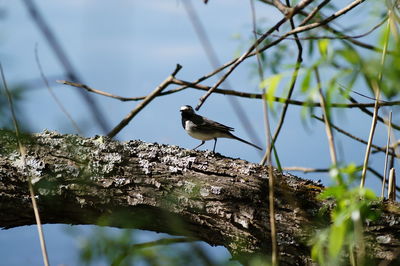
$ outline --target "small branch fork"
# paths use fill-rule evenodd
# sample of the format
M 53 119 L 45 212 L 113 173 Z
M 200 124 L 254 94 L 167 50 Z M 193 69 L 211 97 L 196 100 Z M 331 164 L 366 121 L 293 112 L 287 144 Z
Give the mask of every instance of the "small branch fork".
M 171 84 L 171 82 L 176 74 L 181 70 L 182 66 L 178 64 L 177 65 L 175 69 L 172 74 L 161 83 L 156 89 L 143 99 L 143 101 L 138 105 L 116 126 L 106 135 L 111 138 L 112 138 L 122 130 L 135 116 L 138 112 L 139 112 L 148 104 L 160 93 Z
M 267 37 L 271 35 L 274 31 L 279 30 L 280 26 L 282 25 L 291 18 L 297 13 L 304 8 L 314 0 L 303 0 L 297 5 L 287 13 L 288 14 L 267 31 L 259 38 L 255 42 L 253 45 L 251 45 L 245 53 L 237 59 L 234 62 L 228 71 L 211 87 L 209 91 L 199 99 L 199 102 L 195 109 L 199 110 L 206 100 L 216 88 L 222 84 L 225 80 L 235 69 L 238 65 L 242 63 L 245 59 L 251 55 L 255 55 L 259 51 L 253 52 Z M 264 50 L 260 49 L 260 52 Z

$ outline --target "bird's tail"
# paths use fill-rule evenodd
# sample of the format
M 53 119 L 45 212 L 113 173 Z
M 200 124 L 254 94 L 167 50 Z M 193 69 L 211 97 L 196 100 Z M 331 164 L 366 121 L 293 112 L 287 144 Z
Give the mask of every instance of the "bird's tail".
M 252 146 L 260 150 L 264 150 L 262 148 L 254 144 L 247 141 L 236 136 L 232 134 L 230 134 L 231 136 L 231 138 L 235 139 L 247 144 Z

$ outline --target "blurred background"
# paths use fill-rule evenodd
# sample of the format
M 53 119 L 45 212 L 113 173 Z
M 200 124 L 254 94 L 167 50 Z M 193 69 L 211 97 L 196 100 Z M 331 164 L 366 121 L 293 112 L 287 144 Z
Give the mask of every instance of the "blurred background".
M 65 133 L 78 134 L 42 80 L 36 57 L 38 57 L 42 68 L 52 90 L 85 136 L 103 135 L 116 126 L 139 102 L 124 102 L 98 95 L 86 93 L 79 89 L 56 83 L 56 80 L 71 80 L 71 73 L 83 83 L 94 88 L 125 97 L 145 96 L 157 87 L 175 68 L 178 63 L 183 66 L 177 77 L 184 80 L 193 81 L 214 70 L 194 28 L 182 0 L 124 0 L 120 1 L 92 0 L 34 0 L 4 1 L 0 2 L 0 21 L 2 25 L 0 33 L 0 59 L 9 86 L 13 91 L 19 122 L 27 132 L 40 132 L 47 129 Z M 135 117 L 115 138 L 122 141 L 137 139 L 147 142 L 175 145 L 190 149 L 198 145 L 198 141 L 187 136 L 181 125 L 179 109 L 182 105 L 196 106 L 204 92 L 188 88 L 181 92 L 157 98 Z M 245 51 L 249 46 L 253 37 L 251 11 L 249 1 L 231 0 L 212 0 L 206 5 L 200 0 L 190 1 L 206 32 L 221 64 L 228 62 Z M 323 124 L 305 115 L 304 107 L 290 106 L 287 117 L 276 145 L 281 163 L 283 167 L 297 166 L 319 168 L 328 168 L 330 164 L 329 149 Z M 198 113 L 214 120 L 235 128 L 236 135 L 265 147 L 265 132 L 261 100 L 238 98 L 234 101 L 227 96 L 212 94 Z M 51 265 L 79 265 L 82 261 L 84 247 L 98 230 L 95 226 L 44 225 Z M 0 231 L 0 265 L 38 265 L 42 263 L 36 229 L 33 225 Z M 379 22 L 382 6 L 369 2 L 334 23 L 339 29 L 347 29 L 349 35 L 366 32 Z M 347 110 L 335 109 L 332 113 L 334 121 L 363 139 L 368 139 L 371 118 L 356 109 Z M 255 57 L 240 65 L 228 79 L 232 90 L 260 93 Z M 263 155 L 250 146 L 228 139 L 220 139 L 216 151 L 228 157 L 239 158 L 258 164 Z M 364 158 L 365 146 L 335 133 L 339 161 L 360 165 Z M 277 52 L 271 52 L 269 60 L 278 62 L 279 71 L 291 73 L 297 52 L 294 40 L 282 42 L 284 56 L 279 60 Z M 65 68 L 66 61 L 60 61 L 55 51 L 29 12 L 33 4 L 62 49 L 62 53 L 70 64 L 68 73 Z M 278 10 L 255 0 L 259 26 L 261 31 L 275 24 L 282 17 Z M 226 249 L 221 247 L 210 247 L 206 244 L 200 243 L 215 263 L 225 263 L 231 258 Z M 152 241 L 166 235 L 136 230 L 129 231 L 134 242 Z M 0 97 L 1 127 L 11 127 L 8 107 L 2 90 Z M 328 173 L 308 173 L 294 172 L 300 177 L 319 180 L 327 186 L 331 183 Z M 386 127 L 378 124 L 374 143 L 383 147 L 386 143 Z M 305 46 L 304 58 L 305 66 L 310 66 L 317 55 L 311 52 L 312 47 Z M 272 131 L 279 117 L 282 105 L 274 104 L 271 114 Z M 366 185 L 380 192 L 379 180 L 369 173 Z M 382 171 L 384 155 L 372 158 L 371 166 Z M 364 37 L 363 41 L 377 44 L 380 34 L 379 30 Z M 355 90 L 371 95 L 362 79 L 355 82 Z M 245 115 L 255 134 L 251 135 L 242 120 L 237 114 L 236 110 Z M 109 228 L 102 234 L 119 235 L 121 230 Z M 303 100 L 307 97 L 296 89 L 293 98 Z M 100 259 L 90 262 L 95 265 L 107 265 L 107 259 Z M 366 57 L 375 55 L 371 51 L 360 49 L 360 54 Z M 214 76 L 202 84 L 211 86 L 218 80 Z M 340 8 L 352 1 L 335 1 L 335 5 Z M 201 149 L 212 149 L 213 141 L 204 144 Z M 364 102 L 372 101 L 353 94 L 352 96 Z M 265 71 L 267 77 L 274 72 L 268 67 Z M 327 68 L 322 71 L 322 77 L 331 70 Z M 185 249 L 185 244 L 178 244 L 178 248 Z M 92 113 L 97 108 L 97 120 Z M 346 79 L 337 81 L 346 85 Z M 320 110 L 315 109 L 314 113 L 321 115 Z M 364 20 L 365 15 L 372 19 Z M 277 94 L 284 92 L 282 87 Z

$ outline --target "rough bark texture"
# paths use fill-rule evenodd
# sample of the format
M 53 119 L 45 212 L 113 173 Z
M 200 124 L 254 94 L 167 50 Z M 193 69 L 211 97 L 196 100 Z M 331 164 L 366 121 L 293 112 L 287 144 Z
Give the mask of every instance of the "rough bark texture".
M 209 152 L 187 150 L 178 147 L 133 141 L 123 143 L 99 137 L 85 138 L 73 135 L 63 135 L 46 131 L 40 134 L 25 136 L 24 141 L 27 152 L 27 168 L 23 166 L 17 147 L 14 135 L 5 131 L 0 131 L 0 227 L 7 228 L 35 224 L 27 187 L 27 177 L 32 177 L 43 223 L 88 224 L 104 224 L 117 227 L 144 229 L 194 237 L 213 245 L 222 245 L 228 248 L 233 256 L 243 261 L 249 255 L 270 252 L 270 240 L 268 204 L 267 168 L 238 159 L 229 158 Z M 306 241 L 314 227 L 315 216 L 323 203 L 315 199 L 323 188 L 319 183 L 276 172 L 275 201 L 281 265 L 298 265 L 311 264 L 310 251 Z M 397 205 L 388 205 L 381 218 L 367 227 L 367 237 L 372 256 L 377 259 L 393 259 L 398 256 L 400 219 Z

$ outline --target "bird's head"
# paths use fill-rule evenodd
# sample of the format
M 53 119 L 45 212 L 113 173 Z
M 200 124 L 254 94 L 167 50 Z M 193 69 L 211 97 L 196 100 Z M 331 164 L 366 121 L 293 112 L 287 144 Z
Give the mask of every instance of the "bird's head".
M 192 114 L 194 114 L 195 113 L 192 107 L 188 105 L 185 105 L 181 107 L 180 110 L 181 113 Z

